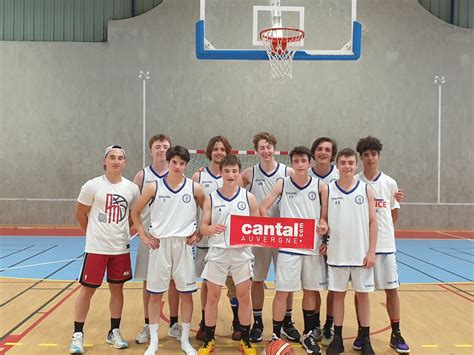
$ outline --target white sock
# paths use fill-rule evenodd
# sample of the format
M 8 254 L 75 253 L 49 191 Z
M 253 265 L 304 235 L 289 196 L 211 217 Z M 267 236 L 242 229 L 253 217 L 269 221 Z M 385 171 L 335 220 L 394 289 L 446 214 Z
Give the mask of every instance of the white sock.
M 189 342 L 190 324 L 191 323 L 181 323 L 182 328 L 181 343 L 181 349 L 188 355 L 196 355 L 197 353 L 195 349 L 193 348 Z
M 159 324 L 149 324 L 150 338 L 150 346 L 154 345 L 157 349 L 158 343 L 158 336 Z

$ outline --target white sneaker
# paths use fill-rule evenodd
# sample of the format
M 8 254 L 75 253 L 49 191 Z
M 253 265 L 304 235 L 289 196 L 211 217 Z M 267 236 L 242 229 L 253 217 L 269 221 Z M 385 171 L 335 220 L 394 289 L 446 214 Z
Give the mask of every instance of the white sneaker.
M 70 354 L 83 354 L 84 350 L 83 344 L 84 340 L 84 337 L 82 332 L 77 332 L 73 334 L 69 349 Z
M 186 355 L 197 355 L 197 353 L 196 351 L 189 342 L 190 341 L 182 341 L 181 344 L 181 348 Z
M 143 328 L 140 331 L 135 339 L 135 342 L 138 344 L 143 344 L 148 342 L 150 338 L 150 334 L 149 325 L 147 324 L 145 324 Z
M 145 355 L 155 355 L 158 349 L 158 343 L 150 343 L 150 344 L 144 354 Z
M 118 328 L 112 330 L 107 336 L 106 341 L 107 343 L 112 345 L 117 349 L 123 349 L 128 348 L 128 343 L 123 338 Z
M 175 338 L 178 340 L 181 340 L 182 331 L 182 327 L 177 323 L 173 324 L 169 329 L 168 332 L 168 336 Z

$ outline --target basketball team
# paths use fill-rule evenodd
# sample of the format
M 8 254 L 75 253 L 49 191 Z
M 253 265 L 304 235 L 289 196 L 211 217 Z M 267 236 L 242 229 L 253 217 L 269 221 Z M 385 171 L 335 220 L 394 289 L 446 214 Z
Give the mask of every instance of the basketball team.
M 266 334 L 270 344 L 288 344 L 282 340 L 300 343 L 308 354 L 321 354 L 321 346 L 327 347 L 326 354 L 344 353 L 343 335 L 344 301 L 349 283 L 355 292 L 354 299 L 359 331 L 351 347 L 364 355 L 375 354 L 370 342 L 370 291 L 385 290 L 386 306 L 391 325 L 390 346 L 398 353 L 409 353 L 410 349 L 400 332 L 400 309 L 394 228 L 403 194 L 398 188 L 396 181 L 379 170 L 382 147 L 380 140 L 371 136 L 358 140 L 356 151 L 348 148 L 338 151 L 335 139 L 318 137 L 309 148 L 299 145 L 290 151 L 291 168 L 275 160 L 277 139 L 267 131 L 254 135 L 253 144 L 260 163 L 241 171 L 240 159 L 231 153 L 232 146 L 224 136 L 210 138 L 205 154 L 210 163 L 195 172 L 189 180 L 184 174 L 191 155 L 184 146 L 172 146 L 170 137 L 165 134 L 155 135 L 148 141 L 152 163 L 138 172 L 132 183 L 121 175 L 127 161 L 126 151 L 119 145 L 108 146 L 103 157 L 104 175 L 85 182 L 77 199 L 76 218 L 86 236 L 85 255 L 79 278 L 81 286 L 75 304 L 74 329 L 69 353 L 84 353 L 84 326 L 92 297 L 105 276 L 109 286 L 111 325 L 105 341 L 119 350 L 129 347 L 119 331 L 124 300 L 123 286 L 132 276 L 130 253 L 130 227 L 134 226 L 140 239 L 134 277 L 143 281 L 144 326 L 134 340 L 139 344 L 149 343 L 144 355 L 154 355 L 158 350 L 158 333 L 164 293 L 168 292 L 169 318 L 168 335 L 180 341 L 182 351 L 189 355 L 208 355 L 216 349 L 215 333 L 221 288 L 227 286 L 227 294 L 233 315 L 232 336 L 242 354 L 258 354 L 254 344 L 264 340 L 263 306 L 265 281 L 272 261 L 275 269 L 275 294 L 272 307 L 272 331 Z M 228 245 L 229 215 L 316 219 L 315 249 L 272 248 Z M 193 307 L 193 293 L 198 291 L 196 277 L 204 279 L 200 291 L 201 320 L 196 335 L 203 345 L 196 351 L 189 342 Z M 292 321 L 293 294 L 303 289 L 302 310 L 304 326 L 301 334 Z M 320 320 L 322 290 L 327 290 L 325 324 Z M 270 353 L 287 353 L 278 345 Z M 364 168 L 357 173 L 359 159 Z M 182 320 L 178 324 L 178 310 Z

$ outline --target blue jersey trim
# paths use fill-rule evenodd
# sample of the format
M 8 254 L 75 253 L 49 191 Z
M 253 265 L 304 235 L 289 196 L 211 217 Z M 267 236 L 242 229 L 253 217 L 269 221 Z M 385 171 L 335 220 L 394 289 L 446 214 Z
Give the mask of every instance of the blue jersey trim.
M 168 171 L 162 175 L 160 175 L 156 172 L 154 170 L 151 165 L 149 165 L 150 171 L 157 177 L 161 179 L 162 179 L 168 175 L 169 173 L 169 171 Z
M 347 267 L 364 267 L 364 265 L 336 265 L 326 264 L 329 266 L 338 268 Z
M 285 251 L 279 250 L 278 253 L 280 253 L 290 255 L 294 255 L 305 256 L 310 254 L 305 254 L 294 252 Z
M 302 187 L 301 188 L 298 184 L 297 185 L 294 181 L 292 177 L 290 177 L 290 179 L 293 185 L 301 191 L 305 189 L 310 185 L 312 181 L 312 177 L 310 176 L 308 177 L 310 178 L 309 181 Z
M 360 183 L 360 181 L 358 180 L 356 180 L 356 184 L 355 185 L 351 190 L 346 192 L 342 187 L 341 188 L 336 180 L 335 183 L 335 184 L 339 191 L 345 194 L 345 195 L 349 195 L 350 194 L 356 190 Z
M 279 169 L 280 165 L 281 164 L 277 162 L 277 165 L 274 171 L 269 174 L 266 173 L 262 168 L 260 164 L 258 164 L 258 166 L 260 170 L 265 176 L 269 178 L 270 177 L 271 177 L 276 174 L 276 173 Z
M 375 182 L 381 177 L 382 173 L 383 172 L 379 172 L 379 174 L 375 177 L 376 178 L 372 181 Z
M 180 293 L 186 294 L 193 293 L 197 292 L 197 289 L 193 289 L 195 290 L 187 291 L 179 291 L 178 289 L 179 294 Z
M 229 202 L 233 201 L 240 193 L 240 189 L 242 188 L 238 187 L 238 189 L 235 195 L 229 199 L 227 198 L 223 195 L 221 193 L 218 188 L 218 190 L 216 190 L 216 191 L 219 196 L 226 201 Z
M 329 172 L 327 174 L 322 176 L 315 172 L 314 167 L 311 168 L 312 171 L 318 178 L 323 179 L 324 179 L 332 173 L 334 169 L 334 165 L 331 164 L 331 168 Z
M 374 254 L 379 255 L 386 255 L 395 254 L 395 252 L 377 252 Z
M 183 183 L 179 189 L 175 191 L 176 190 L 171 189 L 171 188 L 167 183 L 166 178 L 162 179 L 162 180 L 166 188 L 171 192 L 175 194 L 179 193 L 185 186 L 187 181 L 187 179 L 185 178 Z
M 209 175 L 216 180 L 223 178 L 221 176 L 217 176 L 213 175 L 213 174 L 207 166 L 206 168 L 205 168 Z

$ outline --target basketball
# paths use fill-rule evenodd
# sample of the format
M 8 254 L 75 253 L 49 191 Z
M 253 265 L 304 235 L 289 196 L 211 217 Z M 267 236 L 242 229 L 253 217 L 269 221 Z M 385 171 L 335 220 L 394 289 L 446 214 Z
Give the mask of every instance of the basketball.
M 295 353 L 290 343 L 280 339 L 277 339 L 272 341 L 266 346 L 265 350 L 264 355 L 290 355 L 295 354 Z

